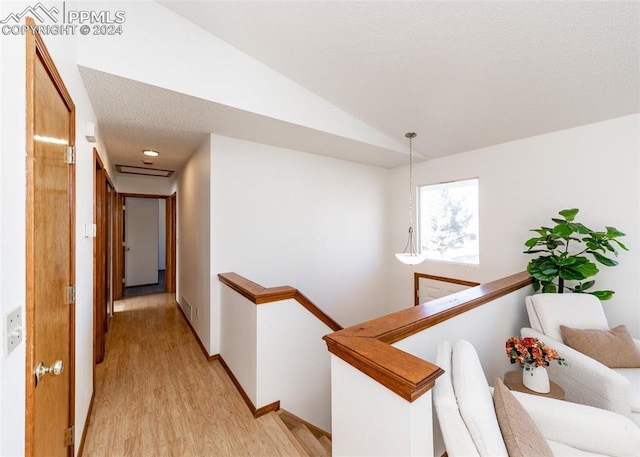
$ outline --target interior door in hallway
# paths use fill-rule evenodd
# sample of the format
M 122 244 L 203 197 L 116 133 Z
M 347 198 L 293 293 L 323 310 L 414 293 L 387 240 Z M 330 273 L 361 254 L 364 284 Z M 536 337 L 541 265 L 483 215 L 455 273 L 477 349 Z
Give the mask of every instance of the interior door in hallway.
M 158 225 L 159 213 L 158 198 L 148 198 L 126 197 L 125 202 L 125 281 L 126 287 L 158 283 L 158 251 L 159 229 Z
M 73 443 L 70 431 L 74 419 L 74 332 L 75 306 L 74 302 L 75 252 L 74 222 L 75 218 L 75 174 L 72 155 L 69 146 L 73 146 L 75 135 L 75 107 L 39 35 L 28 33 L 27 38 L 27 191 L 26 216 L 26 381 L 26 455 L 54 457 L 73 455 Z

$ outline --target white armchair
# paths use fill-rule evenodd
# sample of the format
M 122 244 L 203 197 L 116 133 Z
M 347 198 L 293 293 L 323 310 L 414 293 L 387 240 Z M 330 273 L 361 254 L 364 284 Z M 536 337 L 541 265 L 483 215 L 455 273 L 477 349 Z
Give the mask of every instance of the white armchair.
M 452 345 L 447 341 L 438 342 L 435 361 L 445 372 L 436 382 L 433 392 L 433 401 L 448 457 L 490 456 L 507 456 L 507 450 L 493 404 L 492 391 L 487 382 L 475 349 L 469 342 L 461 340 Z M 640 451 L 640 430 L 628 417 L 608 411 L 578 404 L 516 392 L 511 392 L 534 422 L 554 456 L 593 456 L 597 455 L 620 456 L 637 456 Z M 542 455 L 530 449 L 525 455 Z
M 525 298 L 527 312 L 529 317 L 531 328 L 524 328 L 520 331 L 523 337 L 535 337 L 556 350 L 567 361 L 567 366 L 561 366 L 552 363 L 548 369 L 549 377 L 564 389 L 568 401 L 579 403 L 613 411 L 628 416 L 640 427 L 640 368 L 610 368 L 584 354 L 573 349 L 563 343 L 560 325 L 581 329 L 591 329 L 608 330 L 609 326 L 600 301 L 595 296 L 588 294 L 537 294 Z M 640 340 L 634 339 L 635 346 L 640 348 Z

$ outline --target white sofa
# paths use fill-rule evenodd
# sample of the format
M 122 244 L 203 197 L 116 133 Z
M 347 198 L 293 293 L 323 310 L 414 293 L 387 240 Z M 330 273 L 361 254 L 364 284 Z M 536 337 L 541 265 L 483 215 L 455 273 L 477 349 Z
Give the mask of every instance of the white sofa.
M 446 371 L 436 382 L 433 392 L 433 402 L 442 433 L 448 457 L 471 456 L 508 456 L 493 404 L 492 391 L 487 382 L 475 349 L 469 342 L 460 339 L 453 346 L 447 341 L 438 342 L 435 363 Z M 514 396 L 533 420 L 555 456 L 591 456 L 598 455 L 621 456 L 636 456 L 640 454 L 640 430 L 629 418 L 612 412 L 583 405 L 526 394 L 513 392 Z
M 564 344 L 561 332 L 560 325 L 581 329 L 593 329 L 608 330 L 609 326 L 600 301 L 595 296 L 587 294 L 537 294 L 525 298 L 526 307 L 531 327 L 521 329 L 522 337 L 535 337 L 554 349 L 566 360 L 568 366 L 562 366 L 552 363 L 548 370 L 550 379 L 560 385 L 565 390 L 566 400 L 613 411 L 628 416 L 640 427 L 640 368 L 610 368 Z M 640 350 L 640 340 L 634 339 L 635 344 Z

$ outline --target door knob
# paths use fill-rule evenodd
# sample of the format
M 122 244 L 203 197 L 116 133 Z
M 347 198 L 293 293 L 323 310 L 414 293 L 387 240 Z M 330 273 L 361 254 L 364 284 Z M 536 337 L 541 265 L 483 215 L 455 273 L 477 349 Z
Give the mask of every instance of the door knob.
M 53 376 L 57 376 L 61 374 L 64 370 L 64 365 L 62 360 L 57 360 L 50 366 L 45 366 L 43 362 L 39 362 L 34 372 L 36 377 L 36 387 L 44 375 L 48 373 L 52 374 Z

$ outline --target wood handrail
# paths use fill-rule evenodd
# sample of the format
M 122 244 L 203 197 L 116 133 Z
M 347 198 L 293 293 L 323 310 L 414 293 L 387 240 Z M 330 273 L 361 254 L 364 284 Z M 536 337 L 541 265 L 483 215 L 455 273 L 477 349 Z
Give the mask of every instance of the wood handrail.
M 481 284 L 477 282 L 464 280 L 460 279 L 441 276 L 433 275 L 425 273 L 415 272 L 414 275 L 414 305 L 417 306 L 419 305 L 419 279 L 422 278 L 434 280 L 444 282 L 462 285 L 470 287 L 475 287 Z
M 219 273 L 218 277 L 220 281 L 252 302 L 257 305 L 289 299 L 294 299 L 332 330 L 335 332 L 344 328 L 332 318 L 325 313 L 307 297 L 298 290 L 290 286 L 283 286 L 266 288 L 243 277 L 233 272 L 227 273 Z
M 362 323 L 328 335 L 324 337 L 330 352 L 382 384 L 406 400 L 412 402 L 431 389 L 437 378 L 445 372 L 438 366 L 391 346 L 394 343 L 451 318 L 531 284 L 533 280 L 526 271 L 455 293 L 423 304 Z

